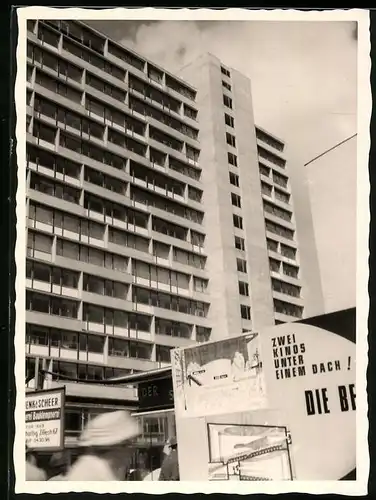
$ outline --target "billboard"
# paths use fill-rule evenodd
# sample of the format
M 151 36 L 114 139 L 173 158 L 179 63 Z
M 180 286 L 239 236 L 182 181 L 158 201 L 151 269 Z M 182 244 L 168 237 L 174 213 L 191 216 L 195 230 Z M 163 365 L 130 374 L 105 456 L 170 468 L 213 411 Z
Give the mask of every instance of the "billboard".
M 25 399 L 25 420 L 26 424 L 25 437 L 26 445 L 29 449 L 36 450 L 59 450 L 64 448 L 64 416 L 65 394 L 65 387 L 61 388 L 36 391 L 26 394 Z
M 172 367 L 181 480 L 339 480 L 356 467 L 356 420 L 355 343 L 320 327 L 299 323 L 290 323 L 267 328 L 259 332 L 172 351 Z M 191 456 L 196 456 L 193 464 Z

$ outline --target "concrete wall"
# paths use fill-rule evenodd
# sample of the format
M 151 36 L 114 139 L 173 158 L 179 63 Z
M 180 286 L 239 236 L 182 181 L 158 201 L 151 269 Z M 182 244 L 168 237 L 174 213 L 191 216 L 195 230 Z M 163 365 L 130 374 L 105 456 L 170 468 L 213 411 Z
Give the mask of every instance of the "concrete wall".
M 218 59 L 206 54 L 187 66 L 178 74 L 199 89 L 197 99 L 199 111 L 200 142 L 201 146 L 200 165 L 202 169 L 202 181 L 204 188 L 203 202 L 205 211 L 204 223 L 206 235 L 205 250 L 208 256 L 207 269 L 210 277 L 209 286 L 211 306 L 210 305 L 209 319 L 212 325 L 212 339 L 221 338 L 239 334 L 242 328 L 236 262 L 236 250 L 234 244 L 234 236 L 228 165 L 225 122 L 221 80 L 220 65 Z
M 252 323 L 254 330 L 264 326 L 274 325 L 274 312 L 268 254 L 266 243 L 265 226 L 261 189 L 252 99 L 251 83 L 249 79 L 236 71 L 232 70 L 233 89 L 235 100 L 235 126 L 237 142 L 240 183 L 242 194 L 242 207 L 247 253 L 248 270 L 252 310 Z

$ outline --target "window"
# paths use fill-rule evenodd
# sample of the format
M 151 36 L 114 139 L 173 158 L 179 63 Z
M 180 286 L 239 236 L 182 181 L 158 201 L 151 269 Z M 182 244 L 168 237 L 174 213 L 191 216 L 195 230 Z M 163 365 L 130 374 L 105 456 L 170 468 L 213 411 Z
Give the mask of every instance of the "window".
M 289 204 L 290 199 L 290 195 L 281 191 L 277 189 L 275 189 L 275 198 L 280 201 L 284 203 Z
M 42 42 L 42 44 L 45 44 L 50 45 L 56 48 L 58 48 L 60 38 L 60 34 L 55 32 L 54 30 L 50 30 L 50 29 L 44 26 L 39 25 L 38 32 L 38 37 Z
M 284 148 L 284 144 L 263 131 L 256 127 L 256 135 L 257 139 L 282 152 Z
M 288 276 L 294 278 L 298 278 L 299 272 L 299 268 L 294 266 L 293 266 L 283 263 L 283 273 Z
M 270 173 L 271 169 L 263 164 L 261 163 L 259 163 L 259 170 L 260 174 L 265 176 L 268 177 L 270 176 Z
M 222 80 L 222 86 L 227 89 L 227 90 L 231 92 L 231 85 L 226 82 Z
M 195 201 L 199 203 L 201 203 L 202 195 L 203 195 L 203 191 L 190 186 L 188 186 L 188 198 Z
M 237 207 L 240 208 L 241 208 L 241 198 L 240 196 L 233 193 L 231 193 L 231 197 L 232 205 Z
M 159 362 L 167 363 L 171 363 L 171 352 L 172 347 L 168 346 L 166 346 L 156 345 L 156 361 Z
M 268 151 L 262 147 L 258 145 L 258 153 L 261 158 L 264 158 L 274 164 L 280 167 L 281 168 L 285 168 L 286 161 L 278 156 Z
M 237 259 L 237 270 L 240 272 L 247 273 L 247 262 L 245 260 L 238 258 Z
M 191 338 L 192 334 L 192 325 L 181 322 L 172 321 L 163 319 L 156 316 L 155 321 L 155 332 L 158 334 L 184 338 Z
M 283 256 L 293 260 L 297 259 L 296 258 L 296 249 L 291 247 L 287 245 L 281 244 L 281 253 Z
M 273 233 L 287 239 L 292 240 L 294 239 L 294 231 L 290 229 L 288 229 L 278 224 L 273 223 L 268 220 L 266 220 L 265 227 L 266 227 L 266 231 Z
M 198 114 L 197 110 L 194 109 L 184 104 L 183 109 L 184 115 L 193 120 L 197 120 L 197 114 Z
M 200 151 L 194 148 L 189 146 L 186 143 L 186 157 L 194 162 L 198 162 L 199 160 Z
M 237 187 L 239 187 L 239 176 L 231 172 L 229 172 L 229 176 L 230 182 L 231 184 Z
M 246 320 L 250 320 L 251 318 L 251 311 L 249 306 L 241 305 L 240 307 L 241 317 Z
M 28 324 L 26 327 L 26 344 L 43 345 L 48 346 L 49 340 L 49 329 L 41 327 L 36 325 L 32 325 Z
M 279 273 L 280 272 L 280 268 L 281 262 L 275 259 L 271 258 L 270 257 L 269 262 L 270 270 L 273 272 Z
M 292 217 L 292 213 L 291 212 L 281 208 L 271 203 L 264 201 L 263 203 L 264 211 L 274 216 L 282 219 L 288 222 L 291 222 Z
M 275 299 L 274 302 L 274 308 L 275 312 L 298 318 L 301 318 L 303 313 L 303 307 L 292 304 L 282 301 Z
M 243 229 L 243 221 L 242 217 L 241 217 L 237 215 L 233 214 L 233 225 L 238 228 L 241 229 Z
M 236 167 L 238 166 L 237 163 L 237 156 L 232 153 L 228 152 L 228 163 Z
M 236 236 L 235 237 L 235 247 L 239 250 L 245 251 L 245 240 L 243 238 Z
M 173 78 L 169 75 L 166 75 L 166 86 L 169 87 L 184 96 L 194 101 L 196 97 L 196 92 L 192 89 L 184 85 L 179 81 Z
M 33 256 L 37 257 L 39 252 L 51 255 L 52 251 L 52 238 L 49 236 L 28 232 L 27 255 L 33 257 Z
M 229 71 L 225 68 L 222 65 L 221 67 L 221 73 L 228 77 L 232 76 L 231 75 Z
M 208 281 L 203 279 L 194 277 L 194 290 L 202 293 L 206 292 L 208 285 Z
M 27 65 L 27 81 L 30 82 L 32 81 L 33 73 L 33 67 L 29 65 Z M 31 92 L 30 93 L 31 95 Z
M 226 133 L 226 140 L 227 144 L 228 144 L 233 147 L 236 147 L 236 141 L 235 136 L 229 133 Z
M 280 293 L 289 295 L 293 297 L 299 298 L 301 294 L 301 287 L 272 278 L 272 286 L 273 290 Z
M 272 251 L 274 252 L 278 252 L 278 242 L 269 238 L 266 239 L 267 244 L 267 248 Z
M 267 195 L 265 196 L 271 197 L 272 195 L 272 187 L 268 184 L 264 182 L 261 181 L 261 190 L 262 194 Z
M 205 235 L 191 230 L 191 241 L 192 245 L 200 247 L 204 247 L 205 239 Z
M 277 184 L 282 187 L 287 188 L 288 182 L 288 178 L 280 174 L 273 171 L 273 181 Z
M 232 99 L 225 95 L 223 95 L 223 102 L 225 106 L 231 109 L 232 109 L 233 105 L 232 107 Z
M 211 329 L 209 328 L 198 326 L 196 326 L 196 341 L 199 343 L 201 343 L 209 341 L 211 336 Z
M 245 296 L 249 296 L 249 287 L 248 283 L 240 281 L 238 282 L 239 286 L 239 294 Z
M 234 118 L 226 113 L 225 114 L 225 121 L 226 125 L 228 125 L 230 127 L 234 128 Z

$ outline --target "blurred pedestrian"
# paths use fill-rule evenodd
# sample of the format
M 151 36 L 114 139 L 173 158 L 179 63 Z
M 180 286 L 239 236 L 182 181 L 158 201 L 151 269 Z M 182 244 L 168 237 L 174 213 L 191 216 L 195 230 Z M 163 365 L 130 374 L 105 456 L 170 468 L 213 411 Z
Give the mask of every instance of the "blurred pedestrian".
M 159 481 L 179 481 L 180 477 L 179 472 L 178 456 L 177 441 L 175 437 L 169 439 L 165 446 L 164 450 L 165 456 L 161 467 L 161 471 L 159 477 Z
M 26 481 L 46 481 L 47 477 L 46 472 L 42 469 L 38 467 L 36 453 L 31 450 L 26 446 L 26 469 L 25 471 Z
M 68 455 L 66 451 L 61 451 L 63 452 L 58 452 L 53 454 L 50 460 L 49 465 L 49 481 L 64 481 L 69 467 L 69 459 Z
M 82 451 L 79 457 L 65 477 L 66 481 L 114 481 L 125 480 L 130 467 L 134 450 L 131 446 L 131 441 L 135 438 L 140 435 L 141 431 L 138 420 L 130 415 L 128 411 L 114 411 L 116 412 L 104 413 L 92 419 L 87 425 L 80 436 L 78 444 Z

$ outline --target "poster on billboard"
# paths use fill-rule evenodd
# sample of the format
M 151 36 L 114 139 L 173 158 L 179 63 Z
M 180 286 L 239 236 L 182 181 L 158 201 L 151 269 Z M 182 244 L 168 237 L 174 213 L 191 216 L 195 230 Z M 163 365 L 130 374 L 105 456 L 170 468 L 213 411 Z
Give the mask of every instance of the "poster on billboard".
M 326 330 L 306 324 L 291 323 L 268 328 L 255 335 L 248 334 L 232 339 L 234 347 L 247 345 L 247 349 L 235 349 L 244 355 L 252 341 L 257 348 L 247 350 L 258 355 L 245 358 L 245 363 L 256 359 L 262 382 L 242 390 L 230 367 L 232 363 L 227 362 L 227 377 L 222 385 L 215 381 L 219 370 L 223 374 L 225 363 L 213 364 L 220 369 L 211 370 L 212 360 L 221 360 L 229 350 L 220 346 L 229 344 L 229 339 L 198 345 L 193 359 L 191 347 L 173 352 L 173 373 L 175 396 L 177 435 L 179 443 L 179 462 L 182 480 L 214 481 L 224 480 L 339 480 L 356 467 L 356 397 L 355 374 L 355 343 Z M 201 385 L 189 385 L 192 359 L 205 361 L 193 366 L 193 375 L 205 369 L 200 379 Z M 221 401 L 214 400 L 220 394 Z M 191 456 L 197 457 L 192 464 Z
M 65 387 L 47 390 L 34 391 L 25 395 L 25 420 L 26 424 L 25 435 L 26 446 L 32 450 L 59 450 L 64 448 L 64 416 L 65 394 Z
M 179 350 L 173 351 L 174 390 L 175 410 L 177 415 L 188 416 L 195 416 L 213 414 L 225 412 L 230 408 L 240 411 L 244 409 L 258 409 L 266 407 L 266 399 L 264 377 L 262 368 L 259 335 L 255 332 L 241 337 L 226 339 L 220 342 L 203 344 Z

